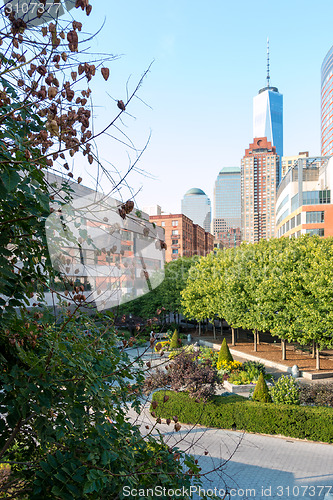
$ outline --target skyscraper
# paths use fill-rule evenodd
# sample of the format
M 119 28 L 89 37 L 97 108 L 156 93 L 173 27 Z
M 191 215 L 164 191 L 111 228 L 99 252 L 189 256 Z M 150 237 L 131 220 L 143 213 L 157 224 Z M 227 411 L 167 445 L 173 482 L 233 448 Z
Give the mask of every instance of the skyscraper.
M 283 95 L 279 93 L 277 87 L 270 87 L 269 58 L 269 45 L 267 39 L 267 86 L 259 90 L 258 95 L 253 98 L 253 138 L 266 137 L 269 142 L 276 148 L 276 152 L 282 159 L 283 153 Z M 281 172 L 279 172 L 279 181 L 281 178 Z
M 192 219 L 193 223 L 198 225 L 202 227 L 205 231 L 210 232 L 211 220 L 211 204 L 210 200 L 206 194 L 200 189 L 196 188 L 193 188 L 186 192 L 183 199 L 182 198 L 181 207 L 182 213 L 191 219 Z
M 329 156 L 333 155 L 333 45 L 325 57 L 321 67 L 321 156 Z
M 276 191 L 278 179 L 279 165 L 279 157 L 276 153 L 276 150 L 266 138 L 256 138 L 246 151 L 241 163 L 242 164 L 241 179 L 242 205 L 242 240 L 253 243 L 257 242 L 261 239 L 268 239 L 275 236 L 275 219 Z
M 214 193 L 213 233 L 216 239 L 222 241 L 224 247 L 231 247 L 238 246 L 240 242 L 241 214 L 241 171 L 239 167 L 224 167 L 219 173 L 215 182 Z

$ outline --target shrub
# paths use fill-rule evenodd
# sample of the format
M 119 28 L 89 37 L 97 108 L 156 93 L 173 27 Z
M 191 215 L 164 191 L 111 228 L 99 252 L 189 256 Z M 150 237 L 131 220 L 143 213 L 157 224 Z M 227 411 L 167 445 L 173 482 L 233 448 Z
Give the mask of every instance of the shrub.
M 257 361 L 247 361 L 243 363 L 242 367 L 244 371 L 249 372 L 253 371 L 254 368 L 258 373 L 263 373 L 265 376 L 266 372 L 266 369 L 264 364 Z
M 249 377 L 249 376 L 247 372 L 241 370 L 237 370 L 237 371 L 232 372 L 228 378 L 228 381 L 235 385 L 248 384 L 249 384 L 254 381 Z
M 213 396 L 206 402 L 196 402 L 185 393 L 175 393 L 171 391 L 162 391 L 154 393 L 153 398 L 159 404 L 154 411 L 159 418 L 171 418 L 176 414 L 180 422 L 191 424 L 198 424 L 208 427 L 213 427 L 225 429 L 235 429 L 258 433 L 281 435 L 296 438 L 333 443 L 333 410 L 329 408 L 321 408 L 292 405 L 262 403 L 250 401 L 246 398 L 237 395 L 227 396 Z M 163 402 L 164 396 L 169 396 L 168 401 Z
M 233 358 L 231 354 L 225 338 L 224 338 L 222 343 L 221 346 L 218 357 L 218 362 L 227 361 L 233 361 Z
M 299 385 L 292 376 L 282 375 L 278 380 L 274 386 L 270 389 L 270 393 L 274 403 L 296 404 L 296 405 L 300 404 L 300 390 Z
M 191 397 L 205 400 L 215 393 L 215 388 L 218 381 L 216 372 L 212 367 L 207 364 L 198 363 L 197 354 L 183 351 L 171 362 L 166 372 L 158 368 L 150 375 L 146 379 L 144 383 L 144 392 L 148 393 L 155 389 L 169 386 L 173 391 L 187 391 Z
M 255 401 L 263 402 L 267 403 L 272 402 L 272 398 L 269 392 L 266 382 L 262 373 L 260 373 L 255 389 L 252 396 L 252 400 Z
M 300 403 L 306 404 L 310 404 L 318 406 L 326 406 L 333 407 L 333 383 L 315 383 L 317 384 L 306 385 L 300 387 Z
M 181 343 L 179 338 L 177 329 L 176 329 L 173 334 L 170 341 L 170 345 L 169 348 L 170 350 L 179 348 L 180 344 Z

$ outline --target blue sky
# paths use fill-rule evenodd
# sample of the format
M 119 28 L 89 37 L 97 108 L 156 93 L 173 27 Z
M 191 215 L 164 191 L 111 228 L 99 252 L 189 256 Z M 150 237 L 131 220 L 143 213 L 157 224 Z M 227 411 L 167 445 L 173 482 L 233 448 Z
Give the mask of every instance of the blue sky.
M 135 196 L 138 207 L 159 203 L 166 213 L 180 212 L 180 201 L 186 191 L 193 187 L 201 187 L 212 200 L 214 183 L 220 169 L 225 166 L 239 166 L 245 149 L 252 140 L 252 100 L 260 88 L 266 86 L 266 38 L 270 38 L 271 85 L 275 85 L 284 96 L 284 154 L 289 155 L 308 150 L 312 156 L 320 154 L 320 69 L 323 58 L 333 43 L 333 4 L 331 0 L 319 0 L 316 4 L 309 0 L 281 0 L 277 2 L 240 0 L 232 3 L 221 0 L 141 0 L 129 0 L 125 2 L 103 2 L 93 1 L 93 12 L 84 25 L 87 31 L 93 32 L 105 22 L 103 29 L 92 43 L 92 50 L 121 56 L 109 65 L 111 73 L 107 83 L 94 84 L 95 126 L 98 131 L 117 111 L 114 99 L 126 99 L 126 82 L 131 90 L 152 61 L 153 65 L 138 94 L 150 107 L 136 99 L 128 110 L 131 115 L 124 117 L 123 129 L 138 148 L 142 148 L 151 132 L 150 142 L 139 166 L 155 178 L 151 179 L 134 173 L 128 180 L 134 191 L 142 190 Z M 123 172 L 135 156 L 131 150 L 106 137 L 98 143 L 100 156 Z M 90 184 L 91 169 L 76 165 L 75 172 L 83 173 L 84 183 Z M 124 187 L 122 194 L 125 199 L 129 194 Z M 102 186 L 107 191 L 107 183 L 102 179 Z

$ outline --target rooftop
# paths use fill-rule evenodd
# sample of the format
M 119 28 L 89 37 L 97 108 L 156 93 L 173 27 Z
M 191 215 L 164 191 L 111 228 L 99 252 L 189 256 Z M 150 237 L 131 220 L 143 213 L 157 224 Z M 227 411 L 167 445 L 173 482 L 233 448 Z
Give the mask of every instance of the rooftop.
M 189 190 L 185 193 L 185 196 L 192 195 L 205 195 L 205 192 L 198 188 L 193 188 Z

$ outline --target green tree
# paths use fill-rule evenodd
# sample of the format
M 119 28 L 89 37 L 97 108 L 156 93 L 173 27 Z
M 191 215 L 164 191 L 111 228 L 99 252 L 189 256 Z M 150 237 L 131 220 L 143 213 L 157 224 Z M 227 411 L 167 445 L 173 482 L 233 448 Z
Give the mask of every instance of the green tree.
M 257 382 L 252 396 L 252 400 L 262 402 L 272 402 L 272 399 L 269 392 L 266 382 L 264 378 L 263 373 L 260 373 L 259 377 Z
M 10 477 L 0 485 L 0 495 L 10 498 L 49 499 L 118 498 L 124 485 L 145 485 L 151 487 L 158 484 L 175 488 L 190 484 L 190 477 L 200 472 L 193 459 L 165 445 L 160 435 L 156 438 L 150 432 L 144 437 L 128 417 L 129 407 L 139 410 L 143 376 L 142 363 L 129 357 L 125 351 L 135 340 L 123 341 L 121 347 L 111 322 L 103 326 L 104 315 L 98 318 L 102 326 L 79 312 L 84 302 L 81 292 L 70 285 L 72 295 L 76 295 L 76 309 L 73 314 L 67 307 L 66 293 L 55 292 L 64 298 L 62 319 L 57 324 L 48 320 L 42 308 L 28 311 L 29 300 L 37 289 L 37 305 L 43 301 L 43 290 L 56 276 L 50 263 L 45 236 L 44 224 L 59 188 L 48 184 L 47 173 L 49 169 L 59 169 L 73 178 L 68 161 L 81 152 L 91 166 L 98 159 L 92 148 L 94 138 L 90 125 L 92 110 L 90 106 L 91 80 L 100 67 L 104 80 L 109 78 L 109 70 L 104 66 L 105 60 L 87 62 L 88 54 L 84 47 L 79 51 L 79 38 L 83 36 L 81 22 L 74 21 L 70 24 L 56 20 L 41 28 L 30 29 L 26 22 L 11 15 L 2 17 L 0 85 L 0 236 L 0 414 L 0 461 L 10 466 Z M 115 117 L 109 126 L 125 111 L 132 97 L 125 103 L 119 101 Z M 92 9 L 87 0 L 75 4 L 89 15 Z M 70 201 L 70 188 L 67 195 L 59 204 Z
M 233 357 L 231 353 L 230 352 L 228 345 L 225 338 L 224 338 L 221 345 L 218 356 L 218 361 L 216 362 L 220 363 L 223 361 L 231 362 L 233 361 Z

